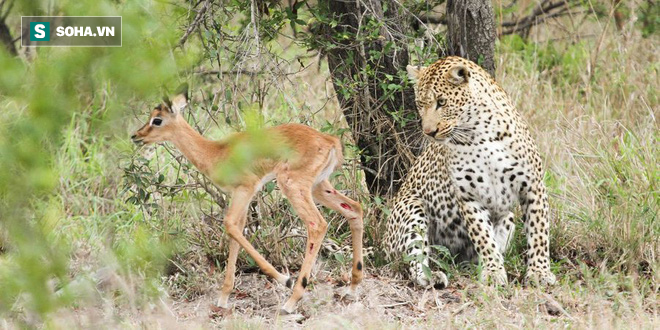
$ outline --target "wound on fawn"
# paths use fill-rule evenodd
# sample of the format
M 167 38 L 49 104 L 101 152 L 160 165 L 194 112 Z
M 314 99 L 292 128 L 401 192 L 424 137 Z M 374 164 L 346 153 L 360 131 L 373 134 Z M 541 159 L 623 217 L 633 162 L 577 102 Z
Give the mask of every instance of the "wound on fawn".
M 314 247 L 314 243 L 310 243 L 310 253 L 311 253 Z
M 352 209 L 349 205 L 345 203 L 341 203 L 340 206 L 345 209 L 349 210 L 353 210 Z

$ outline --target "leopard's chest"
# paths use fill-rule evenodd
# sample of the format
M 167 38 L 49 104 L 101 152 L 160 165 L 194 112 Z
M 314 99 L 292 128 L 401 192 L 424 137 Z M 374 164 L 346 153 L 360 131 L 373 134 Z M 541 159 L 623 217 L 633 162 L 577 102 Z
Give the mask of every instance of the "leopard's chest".
M 468 146 L 452 146 L 450 159 L 448 163 L 449 173 L 459 195 L 462 199 L 478 202 L 486 207 L 490 212 L 492 217 L 496 219 L 506 216 L 515 206 L 519 199 L 519 193 L 524 181 L 525 166 L 527 162 L 516 155 L 516 147 L 509 141 L 496 141 Z

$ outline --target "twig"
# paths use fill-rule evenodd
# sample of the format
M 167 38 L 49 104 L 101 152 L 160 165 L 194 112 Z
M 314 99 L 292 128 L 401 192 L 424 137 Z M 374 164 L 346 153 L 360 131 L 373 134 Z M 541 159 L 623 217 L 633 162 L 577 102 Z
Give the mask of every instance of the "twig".
M 386 308 L 390 308 L 398 306 L 407 305 L 412 305 L 412 303 L 410 302 L 399 302 L 401 303 L 397 303 L 385 305 L 380 305 L 377 307 Z

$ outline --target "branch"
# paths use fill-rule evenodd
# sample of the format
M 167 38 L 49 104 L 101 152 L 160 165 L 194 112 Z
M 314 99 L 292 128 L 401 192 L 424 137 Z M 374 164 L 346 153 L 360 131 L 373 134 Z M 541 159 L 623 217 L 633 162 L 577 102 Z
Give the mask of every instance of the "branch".
M 3 21 L 5 21 L 14 5 L 15 1 L 11 1 L 8 5 L 5 13 L 3 15 L 1 12 L 3 7 L 5 6 L 6 0 L 3 0 L 0 4 L 0 19 Z
M 444 15 L 432 15 L 428 13 L 423 13 L 425 14 L 420 14 L 418 17 L 422 22 L 432 24 L 437 24 L 446 25 L 447 23 L 446 16 Z
M 513 21 L 502 22 L 500 26 L 504 28 L 511 28 L 507 30 L 502 31 L 500 35 L 505 35 L 514 33 L 542 23 L 549 19 L 567 15 L 574 14 L 568 11 L 569 9 L 579 5 L 579 2 L 572 0 L 560 0 L 556 1 L 548 0 L 544 0 L 528 15 Z
M 9 2 L 6 12 L 3 15 L 2 11 L 6 4 L 6 0 L 2 0 L 0 3 L 0 43 L 4 45 L 8 52 L 13 56 L 17 56 L 18 54 L 15 44 L 16 40 L 12 36 L 9 28 L 5 21 L 9 13 L 12 8 L 14 3 L 13 1 Z
M 193 72 L 196 74 L 207 75 L 215 75 L 219 74 L 226 75 L 242 75 L 255 76 L 265 74 L 269 72 L 261 72 L 263 71 L 254 72 L 256 71 L 238 70 L 223 71 L 221 70 L 203 70 L 201 71 L 197 71 Z
M 533 26 L 538 25 L 544 22 L 549 19 L 574 14 L 578 14 L 579 12 L 569 12 L 567 7 L 564 10 L 548 15 L 529 21 L 516 25 L 509 29 L 501 32 L 501 35 L 507 35 L 515 33 L 519 31 L 522 31 Z
M 197 28 L 201 22 L 204 16 L 204 15 L 208 10 L 211 4 L 211 0 L 206 0 L 203 5 L 201 9 L 200 9 L 192 23 L 188 28 L 185 33 L 180 39 L 176 47 L 180 47 L 184 45 L 191 33 L 193 33 Z

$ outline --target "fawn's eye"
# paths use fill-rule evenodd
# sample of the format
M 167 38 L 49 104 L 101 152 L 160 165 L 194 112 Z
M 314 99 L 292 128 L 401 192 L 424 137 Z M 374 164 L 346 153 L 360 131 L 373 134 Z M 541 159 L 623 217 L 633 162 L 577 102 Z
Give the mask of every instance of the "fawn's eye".
M 439 98 L 437 101 L 437 108 L 439 108 L 445 106 L 446 102 L 446 99 L 442 98 Z
M 160 126 L 162 123 L 162 119 L 157 117 L 152 119 L 152 125 L 155 126 Z

